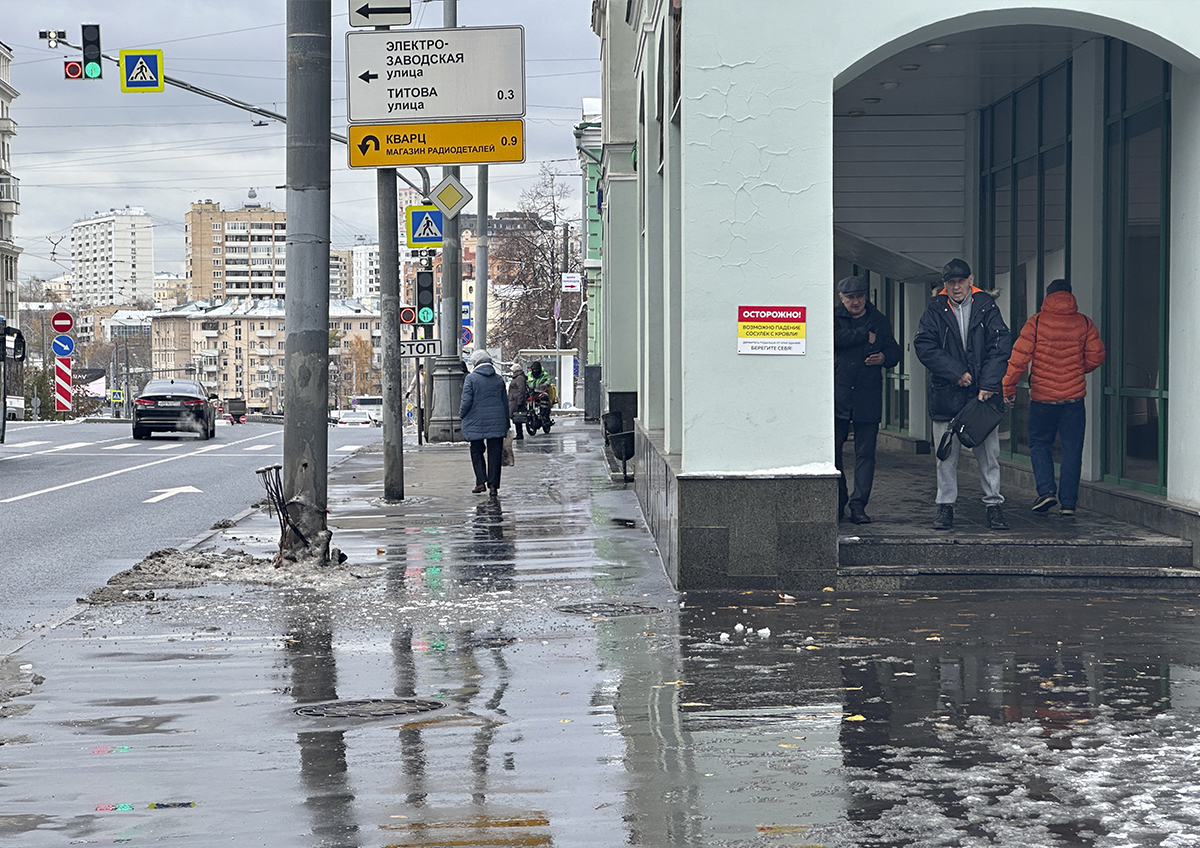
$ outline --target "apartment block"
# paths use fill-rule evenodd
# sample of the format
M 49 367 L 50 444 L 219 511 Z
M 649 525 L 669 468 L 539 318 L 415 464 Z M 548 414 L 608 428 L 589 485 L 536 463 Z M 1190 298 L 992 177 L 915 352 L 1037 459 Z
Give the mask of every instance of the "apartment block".
M 18 300 L 17 273 L 18 257 L 21 251 L 14 243 L 13 232 L 14 219 L 19 212 L 19 180 L 11 172 L 11 140 L 17 133 L 17 126 L 10 113 L 12 102 L 19 94 L 10 84 L 11 49 L 0 41 L 0 315 L 11 316 L 10 320 L 16 320 Z
M 286 277 L 286 212 L 272 210 L 270 205 L 247 203 L 238 209 L 224 210 L 219 203 L 207 200 L 193 204 L 185 217 L 185 248 L 186 278 L 191 287 L 191 296 L 199 300 L 240 298 L 277 299 L 284 297 Z
M 125 305 L 151 301 L 154 296 L 153 263 L 153 223 L 144 208 L 135 206 L 94 213 L 92 217 L 76 221 L 72 226 L 71 253 L 73 268 L 72 303 L 81 309 L 110 305 Z

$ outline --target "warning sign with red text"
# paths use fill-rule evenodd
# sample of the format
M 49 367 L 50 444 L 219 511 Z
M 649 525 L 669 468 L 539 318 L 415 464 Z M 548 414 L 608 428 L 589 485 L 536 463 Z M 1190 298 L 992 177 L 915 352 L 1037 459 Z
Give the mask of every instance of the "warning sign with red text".
M 793 355 L 804 355 L 806 340 L 806 306 L 738 306 L 738 354 Z

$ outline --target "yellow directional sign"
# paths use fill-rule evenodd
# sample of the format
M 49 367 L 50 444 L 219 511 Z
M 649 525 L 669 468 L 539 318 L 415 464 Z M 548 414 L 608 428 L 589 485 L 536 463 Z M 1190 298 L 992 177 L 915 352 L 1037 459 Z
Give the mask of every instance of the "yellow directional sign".
M 484 121 L 386 125 L 349 125 L 349 165 L 353 168 L 401 167 L 506 163 L 519 163 L 525 160 L 523 120 Z

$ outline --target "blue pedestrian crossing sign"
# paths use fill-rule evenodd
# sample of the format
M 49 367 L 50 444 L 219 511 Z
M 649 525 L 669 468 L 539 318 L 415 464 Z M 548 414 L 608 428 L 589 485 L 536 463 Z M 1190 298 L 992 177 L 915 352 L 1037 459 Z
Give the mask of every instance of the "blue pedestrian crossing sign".
M 443 212 L 434 205 L 406 206 L 406 216 L 407 244 L 409 248 L 441 248 L 443 244 Z
M 163 50 L 121 50 L 119 56 L 121 75 L 121 92 L 164 92 Z

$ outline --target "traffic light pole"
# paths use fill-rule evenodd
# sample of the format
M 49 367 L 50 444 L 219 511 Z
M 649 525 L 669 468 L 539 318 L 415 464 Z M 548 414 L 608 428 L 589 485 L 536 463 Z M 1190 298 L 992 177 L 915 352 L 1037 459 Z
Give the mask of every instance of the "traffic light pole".
M 379 275 L 381 300 L 383 433 L 384 497 L 386 501 L 402 500 L 404 495 L 403 428 L 404 420 L 402 362 L 399 350 L 400 328 L 400 306 L 397 174 L 394 168 L 377 169 L 377 207 L 379 246 Z
M 462 440 L 461 423 L 458 417 L 464 378 L 461 354 L 461 328 L 462 324 L 460 223 L 458 216 L 443 221 L 442 280 L 441 314 L 438 326 L 442 347 L 442 355 L 435 360 L 433 371 L 433 395 L 427 434 L 430 442 L 449 442 Z M 448 28 L 457 27 L 457 0 L 443 0 L 443 27 Z M 456 165 L 442 168 L 443 176 L 459 177 L 459 169 Z
M 170 76 L 164 73 L 162 78 L 164 83 L 213 100 L 286 125 L 288 119 L 285 115 L 269 110 Z M 396 177 L 413 189 L 421 193 L 422 197 L 428 197 L 431 184 L 428 172 L 425 167 L 413 167 L 421 176 L 423 185 L 418 185 L 397 172 Z M 54 46 L 61 44 L 73 49 L 82 49 L 80 45 L 74 45 L 62 37 L 56 38 Z M 343 144 L 349 144 L 346 136 L 330 132 L 330 140 Z M 108 54 L 101 53 L 102 57 L 119 66 L 119 59 Z

